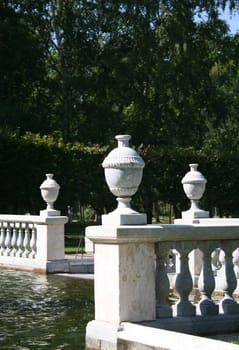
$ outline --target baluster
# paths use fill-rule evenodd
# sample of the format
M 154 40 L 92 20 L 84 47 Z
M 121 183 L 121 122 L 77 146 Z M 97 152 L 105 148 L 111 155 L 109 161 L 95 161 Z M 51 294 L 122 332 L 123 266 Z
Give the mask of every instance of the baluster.
M 24 232 L 24 236 L 23 243 L 24 251 L 22 256 L 25 258 L 28 258 L 30 253 L 30 238 L 29 225 L 30 224 L 26 223 Z
M 229 241 L 225 242 L 223 242 L 223 248 L 225 255 L 225 264 L 223 280 L 221 283 L 221 287 L 224 292 L 224 298 L 221 300 L 220 305 L 220 311 L 225 313 L 226 314 L 230 314 L 239 313 L 239 304 L 233 299 L 232 295 L 237 286 L 237 281 L 232 260 L 232 253 L 235 248 L 235 246 L 233 249 L 233 243 Z
M 211 252 L 213 248 L 210 242 L 200 243 L 200 250 L 202 251 L 203 255 L 203 260 L 202 269 L 199 277 L 198 284 L 199 290 L 201 294 L 201 299 L 199 303 L 199 308 L 201 312 L 202 315 L 214 315 L 218 314 L 219 310 L 219 306 L 215 304 L 211 298 L 212 293 L 215 288 L 215 282 L 214 275 L 212 267 L 211 258 Z
M 5 249 L 5 231 L 4 224 L 5 223 L 1 222 L 0 231 L 0 255 L 1 257 L 4 253 Z
M 178 293 L 179 293 L 180 299 L 176 304 L 177 316 L 194 316 L 196 313 L 196 307 L 190 302 L 188 298 L 191 291 L 193 287 L 193 283 L 191 274 L 189 268 L 188 259 L 189 261 L 188 255 L 193 248 L 191 242 L 176 242 L 176 248 L 180 254 L 180 272 L 177 274 L 175 286 Z
M 172 307 L 168 306 L 166 302 L 169 294 L 169 285 L 170 287 L 169 281 L 166 270 L 165 261 L 166 258 L 168 254 L 170 246 L 166 243 L 157 243 L 156 245 L 155 243 L 156 263 L 156 302 L 157 300 L 156 309 L 156 314 L 157 318 L 165 318 L 172 317 Z
M 13 256 L 13 258 L 16 254 L 17 249 L 16 248 L 17 236 L 17 232 L 16 223 L 13 223 L 12 229 L 12 233 L 11 244 L 12 249 L 10 253 L 10 256 Z
M 34 259 L 36 255 L 36 228 L 34 225 L 35 224 L 32 224 L 31 233 L 30 247 L 31 251 L 29 255 L 29 259 L 30 258 Z
M 22 257 L 23 253 L 23 225 L 22 223 L 19 223 L 18 235 L 17 242 L 17 248 L 16 257 Z
M 4 243 L 6 248 L 3 254 L 4 256 L 8 256 L 10 255 L 11 247 L 11 230 L 10 223 L 7 223 L 6 232 L 5 241 Z
M 239 277 L 239 248 L 236 248 L 234 252 L 233 253 L 233 259 L 234 269 L 236 276 L 237 280 Z

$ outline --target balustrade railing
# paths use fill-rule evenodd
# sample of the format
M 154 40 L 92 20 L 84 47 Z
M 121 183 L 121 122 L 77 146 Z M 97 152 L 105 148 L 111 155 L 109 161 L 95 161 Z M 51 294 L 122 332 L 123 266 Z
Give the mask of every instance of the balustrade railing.
M 95 243 L 95 301 L 96 315 L 95 321 L 102 322 L 120 323 L 124 321 L 135 322 L 156 322 L 156 326 L 160 328 L 197 334 L 206 334 L 211 332 L 236 331 L 239 327 L 239 305 L 235 296 L 235 291 L 237 287 L 237 273 L 239 257 L 239 224 L 229 222 L 212 222 L 211 226 L 195 225 L 155 225 L 129 226 L 100 226 L 88 227 L 85 235 Z M 201 260 L 196 295 L 192 294 L 194 286 L 194 274 L 190 265 L 192 252 L 198 252 Z M 172 296 L 172 286 L 177 295 L 177 302 Z M 102 283 L 102 274 L 104 274 L 104 283 Z
M 64 269 L 64 263 L 60 264 L 59 260 L 64 260 L 64 226 L 68 219 L 66 216 L 61 216 L 59 211 L 54 208 L 54 203 L 58 196 L 60 187 L 58 183 L 53 178 L 53 174 L 46 174 L 47 179 L 40 186 L 42 196 L 47 205 L 46 209 L 40 211 L 40 215 L 0 215 L 0 266 L 33 269 L 44 272 L 54 272 L 59 270 L 62 272 Z
M 225 265 L 225 251 L 221 248 L 211 248 L 208 253 L 207 259 L 208 265 L 210 262 L 210 270 L 212 270 L 212 273 L 215 278 L 222 278 L 224 273 Z M 171 274 L 170 280 L 172 280 L 172 276 L 178 272 L 180 263 L 179 256 L 179 252 L 175 249 L 170 249 L 164 262 L 164 265 L 167 273 Z M 189 255 L 189 267 L 193 276 L 193 287 L 198 288 L 199 284 L 198 277 L 199 279 L 199 274 L 198 274 L 195 282 L 195 274 L 194 267 L 190 263 L 190 255 L 194 256 L 195 254 L 198 255 L 197 260 L 197 266 L 196 271 L 201 270 L 202 266 L 202 259 L 201 257 L 203 253 L 203 249 L 202 244 L 197 244 L 201 248 L 196 248 L 196 250 L 191 251 Z M 239 279 L 239 248 L 236 248 L 232 254 L 233 267 L 238 285 Z M 209 265 L 207 269 L 209 271 Z M 198 246 L 196 244 L 193 246 Z M 205 257 L 206 251 L 204 255 Z
M 157 258 L 156 288 L 157 304 L 156 308 L 157 312 L 157 318 L 161 318 L 177 316 L 195 316 L 196 314 L 205 315 L 217 315 L 218 313 L 231 314 L 239 313 L 239 304 L 233 299 L 233 293 L 237 286 L 237 280 L 235 272 L 235 262 L 238 263 L 238 252 L 239 240 L 228 241 L 201 241 L 197 242 L 188 241 L 172 242 L 171 245 L 167 242 L 155 243 L 155 251 Z M 174 308 L 167 305 L 167 300 L 170 291 L 168 275 L 167 274 L 167 258 L 169 249 L 174 249 L 180 254 L 179 265 L 179 273 L 175 275 L 175 289 L 179 296 L 179 299 Z M 189 266 L 189 253 L 196 248 L 200 249 L 202 253 L 202 267 L 198 282 L 198 288 L 200 295 L 200 300 L 196 308 L 189 300 L 189 296 L 193 288 L 193 281 Z M 212 297 L 213 292 L 215 289 L 215 275 L 212 267 L 216 265 L 214 254 L 219 251 L 223 251 L 224 260 L 222 265 L 220 265 L 221 270 L 220 277 L 220 290 L 223 292 L 224 296 L 220 302 L 216 304 Z
M 41 215 L 37 216 L 27 215 L 0 215 L 0 265 L 7 267 L 23 267 L 47 271 L 49 263 L 53 264 L 54 261 L 58 261 L 64 258 L 64 225 L 67 221 L 67 217 L 61 216 L 49 216 Z
M 0 256 L 5 256 L 21 258 L 21 257 L 26 258 L 35 259 L 37 250 L 37 226 L 35 223 L 31 222 L 4 221 L 0 221 Z

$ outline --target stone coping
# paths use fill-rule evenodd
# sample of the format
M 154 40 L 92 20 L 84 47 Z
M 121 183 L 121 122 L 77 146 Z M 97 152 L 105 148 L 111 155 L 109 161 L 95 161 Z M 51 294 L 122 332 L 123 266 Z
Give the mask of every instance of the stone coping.
M 128 322 L 124 322 L 119 325 L 117 324 L 113 324 L 101 321 L 94 321 L 87 323 L 86 334 L 86 350 L 124 350 L 122 349 L 136 350 L 200 350 L 204 349 L 209 350 L 238 350 L 238 345 L 218 340 L 211 339 L 207 337 L 202 337 L 166 330 L 154 328 Z
M 141 225 L 108 226 L 91 226 L 86 228 L 86 237 L 93 241 L 95 243 L 125 243 L 129 242 L 144 243 L 148 242 L 149 243 L 164 241 L 192 241 L 215 240 L 239 240 L 239 223 L 230 224 L 229 221 L 226 226 L 218 220 L 212 225 L 203 225 L 193 224 L 189 225 L 183 224 L 163 224 Z
M 191 225 L 210 226 L 239 226 L 239 218 L 196 218 L 193 219 L 176 219 L 174 220 L 174 224 L 187 224 Z
M 2 256 L 0 258 L 0 269 L 11 269 L 16 270 L 36 272 L 45 273 L 58 273 L 81 274 L 94 274 L 94 258 L 86 257 L 82 259 L 66 259 L 68 258 L 63 259 L 47 260 L 48 261 L 29 258 L 21 258 L 6 256 L 8 257 Z
M 63 224 L 67 223 L 69 217 L 65 216 L 54 216 L 34 215 L 14 215 L 0 214 L 0 222 L 4 222 L 9 223 L 7 222 L 27 223 L 46 224 Z
M 143 326 L 130 323 L 122 323 L 123 330 L 118 333 L 118 345 L 122 346 L 122 350 L 126 344 L 128 349 L 134 350 L 138 349 L 159 350 L 165 349 L 172 350 L 189 350 L 187 349 L 200 350 L 204 349 L 211 350 L 238 350 L 238 345 L 232 344 L 217 340 L 211 339 L 204 337 L 194 336 L 186 334 Z

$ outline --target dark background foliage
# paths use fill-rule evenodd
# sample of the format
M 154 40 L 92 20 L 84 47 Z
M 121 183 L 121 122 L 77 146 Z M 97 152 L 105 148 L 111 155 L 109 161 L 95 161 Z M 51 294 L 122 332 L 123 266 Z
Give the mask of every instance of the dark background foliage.
M 220 19 L 220 12 L 229 7 L 232 14 L 238 11 L 238 1 L 102 1 L 84 0 L 14 1 L 6 0 L 0 2 L 0 207 L 1 213 L 38 213 L 44 204 L 40 196 L 39 187 L 47 173 L 52 172 L 61 186 L 61 190 L 57 205 L 65 214 L 69 204 L 77 213 L 79 206 L 91 207 L 97 215 L 112 209 L 116 202 L 106 187 L 101 163 L 109 151 L 116 146 L 114 135 L 125 133 L 132 135 L 131 145 L 139 151 L 146 163 L 143 180 L 138 193 L 133 200 L 136 207 L 147 212 L 149 223 L 154 215 L 158 220 L 158 212 L 161 204 L 170 205 L 177 217 L 189 205 L 182 190 L 181 179 L 189 169 L 188 164 L 195 161 L 208 180 L 207 189 L 203 199 L 203 207 L 219 215 L 238 215 L 238 145 L 239 125 L 238 121 L 239 93 L 239 35 L 230 33 L 226 23 Z

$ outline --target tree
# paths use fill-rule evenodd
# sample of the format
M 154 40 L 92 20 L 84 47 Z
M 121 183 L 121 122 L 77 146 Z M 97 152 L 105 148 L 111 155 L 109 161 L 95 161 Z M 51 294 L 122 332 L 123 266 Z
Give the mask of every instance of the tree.
M 230 1 L 170 1 L 140 0 L 135 1 L 53 0 L 43 1 L 7 0 L 1 3 L 1 36 L 0 48 L 3 52 L 0 70 L 3 77 L 0 82 L 1 119 L 5 127 L 14 129 L 13 136 L 17 126 L 21 126 L 20 138 L 30 136 L 25 131 L 40 132 L 34 141 L 41 145 L 44 134 L 49 134 L 56 144 L 63 143 L 62 148 L 48 146 L 53 168 L 59 170 L 56 159 L 68 167 L 62 180 L 76 202 L 77 190 L 88 173 L 78 172 L 77 151 L 81 155 L 92 173 L 99 174 L 100 164 L 92 171 L 92 164 L 88 157 L 94 157 L 92 153 L 82 152 L 78 145 L 89 145 L 90 149 L 111 143 L 110 148 L 114 147 L 113 135 L 121 133 L 132 133 L 134 146 L 146 154 L 147 168 L 141 190 L 141 199 L 137 202 L 151 211 L 153 202 L 161 198 L 179 211 L 185 204 L 182 192 L 178 191 L 180 177 L 185 173 L 185 162 L 201 160 L 203 168 L 212 173 L 217 169 L 210 164 L 216 159 L 221 161 L 219 169 L 223 176 L 222 166 L 228 151 L 235 155 L 229 145 L 229 133 L 237 133 L 238 85 L 238 37 L 229 37 L 226 24 L 219 19 L 219 9 L 223 9 L 227 4 L 234 10 L 238 2 Z M 85 186 L 81 194 L 81 201 L 100 208 L 101 182 L 97 180 L 92 188 Z M 112 203 L 104 193 L 104 206 L 109 207 Z M 44 161 L 49 165 L 47 155 Z M 71 185 L 66 184 L 69 177 Z M 97 154 L 98 161 L 102 155 Z
M 47 114 L 48 102 L 43 90 L 44 90 L 46 70 L 45 69 L 44 54 L 39 43 L 39 41 L 32 27 L 25 21 L 25 17 L 3 3 L 0 6 L 0 117 L 1 127 L 16 130 L 23 132 L 29 129 L 36 132 L 40 130 L 47 132 Z
M 62 132 L 64 141 L 86 141 L 104 143 L 114 134 L 121 132 L 129 132 L 135 135 L 138 144 L 143 133 L 145 143 L 154 143 L 167 144 L 170 137 L 175 144 L 181 142 L 189 144 L 193 141 L 200 144 L 205 130 L 201 120 L 206 117 L 210 111 L 208 95 L 212 89 L 208 72 L 215 57 L 212 54 L 227 29 L 218 18 L 218 10 L 228 3 L 232 9 L 237 5 L 232 1 L 195 1 L 191 2 L 185 1 L 110 1 L 62 0 L 36 1 L 7 1 L 19 14 L 25 14 L 29 25 L 34 27 L 46 55 L 48 66 L 47 88 L 51 99 L 51 128 Z M 195 19 L 201 16 L 206 19 L 200 22 Z M 181 135 L 187 130 L 191 130 L 182 139 Z M 98 133 L 99 128 L 105 133 Z

